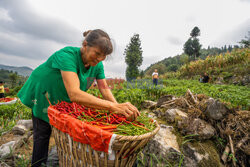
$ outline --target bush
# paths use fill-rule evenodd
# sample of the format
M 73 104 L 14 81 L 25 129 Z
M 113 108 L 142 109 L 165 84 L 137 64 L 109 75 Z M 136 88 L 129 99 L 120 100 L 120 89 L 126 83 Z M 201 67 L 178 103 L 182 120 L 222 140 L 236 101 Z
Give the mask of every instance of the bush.
M 14 87 L 16 88 L 10 89 L 11 90 L 7 93 L 4 94 L 7 96 L 16 96 L 19 91 L 22 87 L 24 85 L 21 85 L 19 86 Z
M 0 105 L 0 126 L 1 128 L 0 133 L 0 137 L 2 133 L 11 129 L 16 123 L 16 121 L 20 120 L 21 119 L 31 119 L 32 117 L 32 113 L 31 109 L 22 104 L 20 101 L 18 101 L 14 104 L 8 105 Z
M 167 71 L 171 71 L 176 72 L 178 69 L 178 65 L 174 64 L 170 65 L 168 68 L 167 66 Z

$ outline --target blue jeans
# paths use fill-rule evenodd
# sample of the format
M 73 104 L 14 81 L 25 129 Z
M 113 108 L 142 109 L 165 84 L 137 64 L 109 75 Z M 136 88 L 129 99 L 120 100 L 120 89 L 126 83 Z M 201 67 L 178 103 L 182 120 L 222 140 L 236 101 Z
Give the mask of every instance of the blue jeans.
M 153 81 L 153 83 L 156 87 L 158 84 L 158 79 L 154 78 Z

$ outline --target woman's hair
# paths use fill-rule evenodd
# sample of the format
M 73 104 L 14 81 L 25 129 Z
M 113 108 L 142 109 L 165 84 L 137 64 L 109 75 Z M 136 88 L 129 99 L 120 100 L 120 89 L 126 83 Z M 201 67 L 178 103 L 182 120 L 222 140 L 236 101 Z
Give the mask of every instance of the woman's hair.
M 96 30 L 89 30 L 83 33 L 83 37 L 84 36 L 88 46 L 93 47 L 98 47 L 104 55 L 108 55 L 112 53 L 113 51 L 113 47 L 110 38 L 108 34 L 102 30 L 98 29 L 94 29 Z

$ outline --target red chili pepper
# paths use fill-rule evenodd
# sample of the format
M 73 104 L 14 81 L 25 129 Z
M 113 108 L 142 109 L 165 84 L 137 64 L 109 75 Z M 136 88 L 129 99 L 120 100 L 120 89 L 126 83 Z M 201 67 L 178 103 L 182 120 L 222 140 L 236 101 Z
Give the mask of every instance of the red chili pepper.
M 77 119 L 79 119 L 87 123 L 88 124 L 103 127 L 114 126 L 118 124 L 128 124 L 132 123 L 135 127 L 136 126 L 146 129 L 147 131 L 148 129 L 144 127 L 145 125 L 137 121 L 133 122 L 127 121 L 125 116 L 120 114 L 116 114 L 112 112 L 106 113 L 108 112 L 100 112 L 100 110 L 92 109 L 78 104 L 74 102 L 73 103 L 69 103 L 64 101 L 60 101 L 62 102 L 58 102 L 55 106 L 51 106 L 54 108 L 58 110 L 63 114 L 67 114 Z M 88 122 L 87 119 L 88 119 L 91 118 L 95 119 L 95 121 L 92 121 Z M 113 131 L 112 129 L 109 131 Z

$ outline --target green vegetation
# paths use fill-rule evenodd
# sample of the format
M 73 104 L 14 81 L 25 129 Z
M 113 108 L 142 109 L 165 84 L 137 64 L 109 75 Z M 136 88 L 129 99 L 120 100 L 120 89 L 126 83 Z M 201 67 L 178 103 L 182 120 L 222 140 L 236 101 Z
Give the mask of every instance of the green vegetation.
M 135 79 L 139 76 L 140 72 L 138 68 L 141 66 L 143 60 L 142 53 L 141 42 L 139 36 L 139 34 L 135 34 L 130 40 L 130 42 L 126 47 L 125 52 L 124 50 L 125 60 L 126 64 L 128 65 L 126 69 L 126 79 L 129 81 Z
M 18 101 L 14 104 L 6 105 L 0 105 L 0 136 L 1 136 L 3 132 L 7 131 L 13 128 L 18 120 L 23 119 L 31 119 L 32 114 L 31 109 L 30 109 L 22 104 L 20 101 Z
M 211 74 L 215 74 L 217 73 L 219 74 L 226 69 L 234 67 L 238 65 L 242 66 L 243 70 L 243 72 L 249 70 L 250 66 L 250 50 L 247 48 L 244 49 L 240 49 L 232 51 L 234 52 L 223 54 L 225 55 L 221 54 L 214 56 L 209 56 L 204 60 L 199 60 L 191 62 L 188 64 L 183 65 L 179 70 L 181 76 L 191 76 L 201 74 L 205 72 L 207 72 Z
M 250 105 L 250 87 L 231 85 L 216 85 L 208 83 L 201 83 L 197 80 L 184 80 L 171 79 L 167 80 L 163 80 L 163 85 L 159 85 L 158 87 L 153 87 L 149 79 L 147 83 L 145 79 L 143 85 L 138 79 L 137 82 L 131 83 L 128 82 L 123 84 L 123 89 L 113 89 L 112 92 L 116 98 L 120 103 L 128 101 L 140 108 L 140 104 L 145 100 L 151 100 L 155 101 L 160 97 L 164 95 L 170 95 L 181 96 L 185 95 L 187 89 L 190 89 L 193 93 L 198 94 L 204 94 L 208 96 L 212 97 L 216 99 L 220 99 L 221 101 L 226 103 L 230 108 L 235 108 L 235 107 L 243 109 L 249 109 Z M 100 95 L 100 94 L 98 89 L 92 89 L 87 92 L 94 94 L 96 96 Z
M 4 85 L 10 88 L 15 88 L 17 86 L 23 85 L 28 78 L 29 77 L 25 77 L 17 74 L 17 72 L 10 71 L 2 69 L 0 69 L 0 81 L 2 81 L 6 84 Z
M 144 127 L 146 128 L 146 129 L 136 126 L 132 124 L 131 123 L 125 126 L 123 125 L 118 125 L 117 130 L 118 131 L 113 133 L 120 135 L 129 136 L 141 135 L 145 134 L 149 132 L 152 132 L 155 128 L 156 127 L 153 121 L 149 121 L 151 120 L 150 116 L 149 118 L 146 113 L 142 112 L 140 116 L 139 117 L 138 116 L 136 121 L 137 121 L 145 125 Z M 136 122 L 135 123 L 136 125 Z
M 162 90 L 167 94 L 178 95 L 176 96 L 184 95 L 188 88 L 189 89 L 193 92 L 197 94 L 204 94 L 208 96 L 212 97 L 216 99 L 220 99 L 222 102 L 226 102 L 227 103 L 229 107 L 238 107 L 244 109 L 249 109 L 250 105 L 250 89 L 249 87 L 230 85 L 216 85 L 208 83 L 199 83 L 198 81 L 194 80 L 165 80 L 163 85 L 166 85 L 166 88 Z

